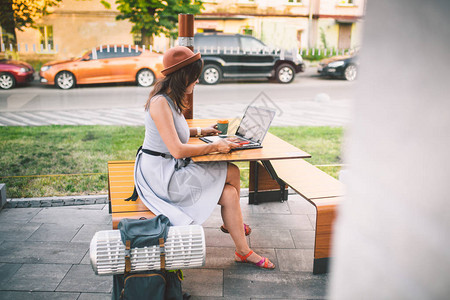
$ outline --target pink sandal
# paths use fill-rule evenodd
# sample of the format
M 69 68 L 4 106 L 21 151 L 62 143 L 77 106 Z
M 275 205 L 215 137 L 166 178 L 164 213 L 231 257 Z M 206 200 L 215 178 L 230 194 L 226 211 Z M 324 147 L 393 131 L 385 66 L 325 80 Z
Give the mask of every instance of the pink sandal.
M 244 231 L 246 236 L 250 235 L 252 230 L 249 225 L 248 225 L 244 223 Z M 229 233 L 229 231 L 222 225 L 220 228 L 221 231 L 225 233 Z
M 256 265 L 258 267 L 265 269 L 271 270 L 275 269 L 275 264 L 272 263 L 273 267 L 269 268 L 269 262 L 270 262 L 268 258 L 264 257 L 257 263 L 254 263 L 247 260 L 247 258 L 253 254 L 254 253 L 252 249 L 249 253 L 244 256 L 241 255 L 235 251 L 235 254 L 238 258 L 239 256 L 240 261 L 236 261 L 236 262 L 241 263 L 248 263 Z

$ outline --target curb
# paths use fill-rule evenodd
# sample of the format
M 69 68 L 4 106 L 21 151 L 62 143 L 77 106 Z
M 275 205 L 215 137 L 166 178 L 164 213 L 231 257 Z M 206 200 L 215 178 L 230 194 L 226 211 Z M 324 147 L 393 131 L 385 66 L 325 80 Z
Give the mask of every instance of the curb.
M 32 198 L 14 198 L 8 199 L 4 208 L 27 208 L 50 207 L 72 206 L 79 205 L 108 204 L 108 195 L 87 195 L 85 196 L 68 196 L 54 197 Z
M 86 195 L 84 196 L 67 196 L 53 197 L 31 198 L 14 198 L 6 199 L 6 203 L 4 208 L 30 208 L 51 207 L 74 206 L 84 205 L 105 204 L 109 203 L 108 195 Z M 241 189 L 241 197 L 248 197 L 249 192 L 247 187 L 246 188 Z M 297 193 L 290 188 L 288 188 L 288 194 L 295 194 Z

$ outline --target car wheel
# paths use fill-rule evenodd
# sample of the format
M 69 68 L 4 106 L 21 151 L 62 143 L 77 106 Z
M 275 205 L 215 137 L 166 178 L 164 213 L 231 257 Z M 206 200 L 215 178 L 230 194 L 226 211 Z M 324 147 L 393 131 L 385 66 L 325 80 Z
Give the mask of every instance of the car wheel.
M 63 71 L 59 73 L 58 73 L 55 78 L 55 84 L 61 89 L 70 89 L 74 87 L 75 85 L 75 78 L 73 74 L 67 71 Z
M 283 64 L 279 66 L 276 71 L 276 78 L 278 82 L 287 84 L 293 81 L 295 77 L 295 73 L 294 69 L 291 65 L 287 64 Z
M 153 72 L 151 70 L 147 69 L 142 69 L 144 70 L 140 70 L 137 74 L 136 79 L 138 85 L 144 87 L 149 87 L 153 85 L 155 81 L 155 76 Z
M 2 73 L 4 74 L 0 74 L 0 88 L 5 89 L 10 89 L 14 87 L 15 85 L 15 81 L 14 77 L 10 74 L 6 73 Z
M 351 64 L 345 69 L 344 74 L 344 78 L 348 81 L 352 81 L 356 79 L 357 73 L 357 67 L 355 65 Z
M 201 82 L 205 84 L 212 85 L 216 84 L 220 82 L 222 77 L 222 72 L 220 68 L 214 65 L 206 65 L 204 68 L 200 78 Z

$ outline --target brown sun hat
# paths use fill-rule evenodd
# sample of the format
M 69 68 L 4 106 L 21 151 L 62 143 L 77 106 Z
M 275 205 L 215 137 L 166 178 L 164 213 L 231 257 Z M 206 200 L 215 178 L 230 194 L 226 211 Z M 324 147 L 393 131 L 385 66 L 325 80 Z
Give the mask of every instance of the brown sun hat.
M 163 63 L 164 69 L 160 72 L 165 76 L 166 76 L 183 67 L 200 59 L 202 54 L 198 53 L 195 53 L 188 48 L 184 46 L 176 46 L 166 51 L 163 57 Z

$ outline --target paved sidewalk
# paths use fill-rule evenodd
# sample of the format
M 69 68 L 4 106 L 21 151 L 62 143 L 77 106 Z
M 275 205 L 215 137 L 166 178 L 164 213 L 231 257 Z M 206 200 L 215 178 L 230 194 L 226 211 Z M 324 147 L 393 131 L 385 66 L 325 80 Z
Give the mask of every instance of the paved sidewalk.
M 233 261 L 234 246 L 230 236 L 221 232 L 218 228 L 221 224 L 220 210 L 218 206 L 211 217 L 203 224 L 206 236 L 207 254 L 205 267 L 195 269 L 185 269 L 184 291 L 193 295 L 192 299 L 325 299 L 328 275 L 312 275 L 314 236 L 315 208 L 298 195 L 289 195 L 289 201 L 282 203 L 269 203 L 257 205 L 247 205 L 248 197 L 240 198 L 245 221 L 252 226 L 253 231 L 249 238 L 250 246 L 273 261 L 278 266 L 275 271 L 261 270 L 247 264 L 238 264 Z M 51 207 L 5 208 L 0 211 L 0 299 L 111 299 L 112 277 L 96 276 L 92 270 L 89 259 L 89 242 L 96 231 L 111 229 L 111 217 L 108 212 L 108 204 Z

